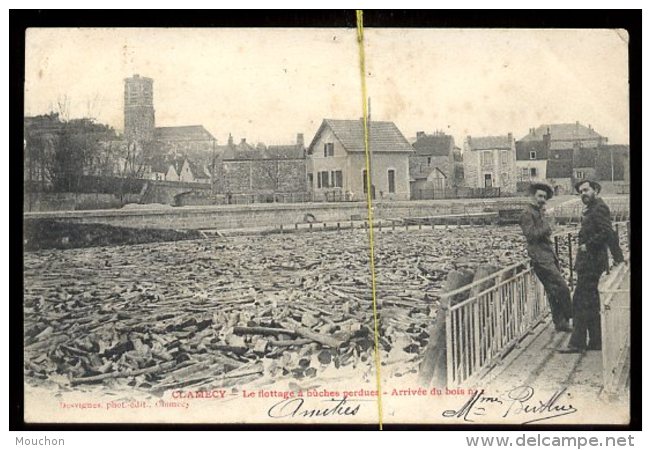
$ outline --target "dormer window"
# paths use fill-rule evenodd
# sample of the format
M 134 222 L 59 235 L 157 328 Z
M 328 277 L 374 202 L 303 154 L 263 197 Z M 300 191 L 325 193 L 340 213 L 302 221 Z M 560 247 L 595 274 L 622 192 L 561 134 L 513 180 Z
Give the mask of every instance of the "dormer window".
M 529 152 L 530 160 L 536 160 L 536 151 L 531 151 Z

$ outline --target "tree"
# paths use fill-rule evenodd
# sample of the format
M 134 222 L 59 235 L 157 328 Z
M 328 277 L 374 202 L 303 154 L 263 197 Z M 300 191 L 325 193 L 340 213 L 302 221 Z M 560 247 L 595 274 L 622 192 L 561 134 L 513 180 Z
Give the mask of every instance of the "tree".
M 81 177 L 88 175 L 100 175 L 103 164 L 104 143 L 116 138 L 116 132 L 107 125 L 95 123 L 92 119 L 75 119 L 67 121 L 62 121 L 59 114 L 54 113 L 47 115 L 34 117 L 25 120 L 25 157 L 28 174 L 33 182 L 35 176 L 41 184 L 42 190 L 46 185 L 51 185 L 56 191 L 78 191 Z

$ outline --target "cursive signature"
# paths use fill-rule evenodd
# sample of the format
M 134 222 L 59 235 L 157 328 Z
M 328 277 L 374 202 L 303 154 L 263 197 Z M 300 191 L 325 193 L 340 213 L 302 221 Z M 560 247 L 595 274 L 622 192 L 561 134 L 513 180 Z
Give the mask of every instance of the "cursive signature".
M 520 386 L 510 390 L 504 397 L 486 395 L 484 390 L 476 391 L 459 409 L 447 409 L 441 414 L 447 418 L 460 418 L 467 422 L 474 422 L 474 418 L 478 416 L 494 416 L 499 415 L 503 418 L 516 416 L 520 416 L 524 419 L 523 424 L 528 424 L 575 413 L 577 409 L 569 403 L 565 403 L 560 399 L 566 392 L 566 387 L 556 391 L 549 397 L 541 400 L 534 398 L 535 391 L 533 387 L 527 386 Z
M 550 397 L 543 400 L 534 400 L 534 389 L 529 386 L 520 386 L 508 392 L 508 397 L 510 402 L 506 411 L 502 417 L 506 417 L 510 415 L 524 415 L 532 418 L 522 423 L 526 424 L 537 422 L 552 418 L 572 414 L 578 410 L 570 404 L 566 404 L 561 401 L 561 398 L 566 391 L 566 387 L 556 391 Z
M 326 400 L 320 400 L 319 402 L 321 407 L 315 408 L 311 405 L 307 406 L 305 398 L 297 398 L 285 399 L 278 402 L 271 406 L 267 412 L 268 416 L 272 418 L 303 418 L 322 417 L 345 416 L 354 416 L 359 412 L 361 405 L 358 400 L 352 400 L 345 396 L 341 398 L 334 398 Z M 321 406 L 324 403 L 328 403 L 325 407 Z

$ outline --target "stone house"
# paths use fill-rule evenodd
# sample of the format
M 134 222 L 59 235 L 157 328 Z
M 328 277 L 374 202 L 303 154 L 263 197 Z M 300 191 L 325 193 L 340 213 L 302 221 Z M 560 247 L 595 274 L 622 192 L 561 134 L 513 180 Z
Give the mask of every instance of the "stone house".
M 308 187 L 312 192 L 315 200 L 326 200 L 332 198 L 352 200 L 362 200 L 366 198 L 367 191 L 366 174 L 366 159 L 364 137 L 364 125 L 362 120 L 344 120 L 324 119 L 307 150 L 308 158 Z M 393 122 L 381 121 L 370 121 L 369 126 L 369 136 L 371 195 L 373 199 L 396 200 L 408 200 L 410 196 L 409 157 L 414 154 L 414 149 Z

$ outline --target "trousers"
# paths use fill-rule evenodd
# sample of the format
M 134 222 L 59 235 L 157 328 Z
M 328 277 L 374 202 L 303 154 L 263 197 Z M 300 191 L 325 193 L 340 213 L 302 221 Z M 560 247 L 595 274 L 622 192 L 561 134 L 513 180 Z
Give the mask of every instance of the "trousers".
M 574 320 L 573 327 L 574 329 L 569 342 L 570 346 L 583 349 L 587 347 L 589 337 L 589 346 L 593 348 L 601 348 L 601 342 L 600 297 L 598 289 L 599 281 L 603 271 L 594 270 L 582 270 L 577 272 L 577 283 L 573 298 Z
M 533 261 L 533 268 L 536 275 L 540 280 L 544 287 L 549 303 L 554 324 L 558 326 L 572 317 L 572 308 L 570 291 L 557 265 L 551 262 L 546 262 L 542 263 Z

